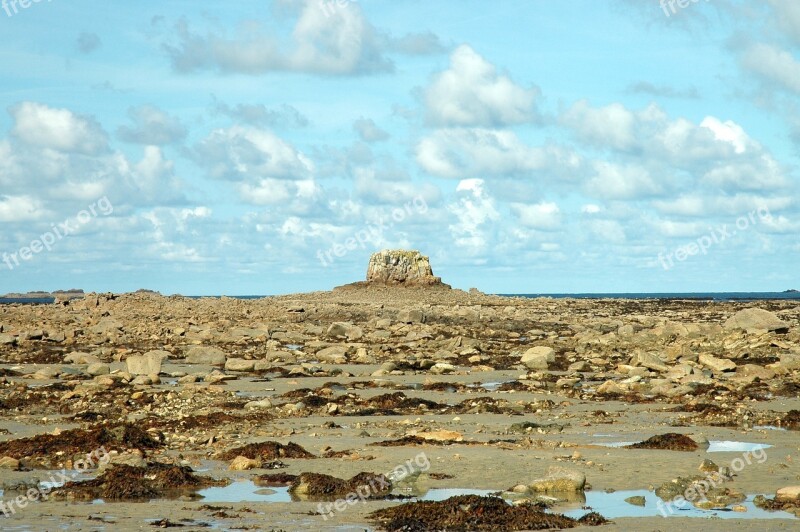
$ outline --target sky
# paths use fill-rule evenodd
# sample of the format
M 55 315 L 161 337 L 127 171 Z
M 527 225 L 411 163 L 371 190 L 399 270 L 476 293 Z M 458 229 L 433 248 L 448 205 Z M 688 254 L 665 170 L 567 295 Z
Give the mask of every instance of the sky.
M 435 273 L 454 287 L 504 293 L 780 291 L 800 287 L 800 206 L 798 200 L 800 132 L 800 3 L 795 0 L 457 0 L 240 0 L 226 3 L 195 0 L 88 1 L 84 0 L 7 0 L 0 5 L 0 293 L 77 288 L 121 293 L 142 288 L 189 295 L 267 295 L 327 289 L 364 278 L 370 253 L 383 249 L 416 249 L 429 256 Z

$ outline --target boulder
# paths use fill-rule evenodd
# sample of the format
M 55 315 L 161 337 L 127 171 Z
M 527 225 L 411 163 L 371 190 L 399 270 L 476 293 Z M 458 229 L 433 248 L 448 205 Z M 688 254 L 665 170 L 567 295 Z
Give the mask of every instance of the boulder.
M 789 486 L 782 488 L 778 489 L 776 493 L 776 499 L 782 501 L 795 501 L 800 502 L 800 486 Z
M 405 309 L 398 312 L 397 319 L 400 322 L 406 324 L 423 323 L 426 321 L 426 317 L 423 311 L 418 309 Z
M 64 357 L 64 363 L 69 364 L 91 364 L 95 363 L 100 362 L 99 358 L 93 355 L 85 353 L 78 352 L 74 352 Z
M 555 362 L 555 352 L 553 348 L 545 346 L 537 346 L 529 349 L 522 355 L 521 363 L 527 367 L 527 368 L 535 370 L 544 370 L 548 369 L 550 363 Z
M 0 345 L 15 345 L 17 342 L 17 338 L 14 336 L 10 334 L 0 334 Z
M 635 366 L 639 366 L 659 372 L 665 372 L 669 370 L 669 366 L 665 364 L 663 360 L 654 353 L 638 352 L 632 356 L 630 364 Z
M 788 332 L 789 328 L 789 324 L 781 320 L 778 316 L 771 312 L 757 308 L 750 308 L 739 311 L 726 321 L 724 325 L 724 329 L 743 329 L 750 333 L 763 331 L 783 333 Z
M 529 486 L 530 490 L 534 492 L 555 493 L 573 493 L 583 491 L 586 483 L 586 479 L 585 474 L 580 471 L 554 466 L 548 470 L 547 476 L 534 480 Z
M 342 364 L 346 363 L 346 354 L 348 350 L 346 346 L 331 346 L 326 348 L 325 348 L 316 353 L 316 357 L 319 361 L 332 364 Z
M 234 458 L 229 466 L 229 470 L 234 471 L 242 471 L 254 469 L 259 468 L 263 465 L 260 459 L 251 459 L 244 456 L 238 456 Z
M 249 372 L 254 370 L 256 362 L 255 360 L 249 360 L 238 358 L 229 358 L 225 363 L 224 368 L 226 371 Z
M 121 331 L 123 327 L 123 323 L 118 320 L 109 317 L 105 317 L 100 320 L 98 324 L 90 328 L 90 331 L 96 334 L 106 334 L 115 333 Z
M 110 372 L 110 368 L 109 364 L 99 362 L 90 364 L 85 370 L 87 374 L 91 376 L 95 376 L 108 375 Z
M 6 456 L 2 456 L 4 457 L 0 457 L 0 469 L 20 470 L 20 461 L 12 457 Z
M 170 352 L 159 350 L 153 350 L 141 355 L 134 355 L 127 358 L 126 363 L 127 371 L 132 375 L 158 375 L 161 371 L 162 362 L 170 356 Z
M 345 337 L 352 341 L 357 340 L 363 337 L 363 330 L 359 327 L 349 323 L 337 322 L 330 325 L 326 333 L 330 337 L 336 338 L 337 337 Z
M 215 347 L 210 347 L 198 346 L 190 348 L 186 354 L 186 363 L 191 364 L 218 365 L 223 365 L 226 361 L 226 356 L 223 351 Z

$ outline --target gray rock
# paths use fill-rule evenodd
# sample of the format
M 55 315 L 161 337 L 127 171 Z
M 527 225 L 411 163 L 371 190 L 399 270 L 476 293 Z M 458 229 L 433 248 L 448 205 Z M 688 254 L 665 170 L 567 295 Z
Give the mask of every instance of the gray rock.
M 186 363 L 191 364 L 218 365 L 224 365 L 226 361 L 226 356 L 224 352 L 215 347 L 196 346 L 189 349 L 186 355 Z
M 85 371 L 88 375 L 93 376 L 108 375 L 110 372 L 110 365 L 103 363 L 92 363 L 87 367 Z
M 14 336 L 10 334 L 0 334 L 0 345 L 15 345 L 17 342 L 17 338 Z
M 544 370 L 548 369 L 550 363 L 555 362 L 555 352 L 552 347 L 542 346 L 537 346 L 529 349 L 522 355 L 521 363 L 527 367 L 527 368 L 535 370 Z
M 86 353 L 74 352 L 64 357 L 64 363 L 71 364 L 91 364 L 95 363 L 100 362 L 100 359 L 93 355 Z
M 426 321 L 426 317 L 423 311 L 418 309 L 404 309 L 399 312 L 397 316 L 397 320 L 402 323 L 409 324 L 419 323 L 423 323 Z
M 148 352 L 143 355 L 136 355 L 128 357 L 126 360 L 127 371 L 133 375 L 157 375 L 161 373 L 162 362 L 170 356 L 169 352 L 158 350 L 154 350 Z
M 630 364 L 635 366 L 639 366 L 656 371 L 665 372 L 669 370 L 669 366 L 665 364 L 663 360 L 654 353 L 638 352 L 632 356 Z
M 342 364 L 346 363 L 346 359 L 347 347 L 343 346 L 332 346 L 323 349 L 316 353 L 316 357 L 322 362 L 334 364 Z
M 743 329 L 749 332 L 755 332 L 764 331 L 786 333 L 789 329 L 789 325 L 772 312 L 757 308 L 750 308 L 739 311 L 726 321 L 724 325 L 724 329 Z
M 96 334 L 105 334 L 116 333 L 122 330 L 124 324 L 118 320 L 108 317 L 103 317 L 98 324 L 90 328 L 90 331 Z

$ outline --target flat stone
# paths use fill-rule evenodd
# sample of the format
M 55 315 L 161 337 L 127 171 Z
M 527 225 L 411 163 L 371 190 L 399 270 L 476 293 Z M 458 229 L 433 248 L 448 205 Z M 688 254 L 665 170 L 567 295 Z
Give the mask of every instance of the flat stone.
M 716 373 L 731 371 L 735 370 L 737 366 L 734 362 L 730 360 L 717 358 L 711 355 L 705 354 L 701 354 L 698 359 L 699 363 L 707 367 Z
M 225 363 L 224 368 L 226 371 L 249 372 L 254 370 L 256 362 L 255 360 L 249 360 L 238 358 L 229 358 Z
M 671 368 L 659 357 L 655 353 L 637 352 L 631 357 L 631 365 L 644 367 L 655 371 L 664 372 L 668 371 Z

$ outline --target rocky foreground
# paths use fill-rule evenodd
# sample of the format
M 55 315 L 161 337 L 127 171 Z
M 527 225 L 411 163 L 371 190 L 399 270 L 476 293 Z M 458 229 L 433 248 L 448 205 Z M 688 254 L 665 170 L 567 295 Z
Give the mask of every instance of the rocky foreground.
M 95 294 L 46 306 L 0 305 L 0 474 L 3 502 L 25 497 L 54 471 L 73 470 L 90 453 L 88 470 L 63 479 L 68 483 L 0 517 L 0 525 L 47 527 L 66 521 L 66 529 L 133 529 L 174 524 L 272 530 L 336 529 L 448 530 L 568 528 L 603 524 L 603 506 L 580 521 L 552 514 L 582 507 L 588 494 L 616 490 L 649 490 L 642 498 L 667 504 L 691 489 L 703 493 L 688 504 L 696 509 L 737 511 L 739 519 L 718 521 L 670 516 L 671 526 L 709 530 L 793 530 L 800 507 L 800 472 L 796 462 L 800 424 L 800 305 L 790 301 L 747 303 L 693 301 L 569 300 L 507 298 L 454 290 L 426 283 L 426 287 L 352 286 L 332 291 L 252 300 L 165 297 L 155 294 Z M 269 490 L 287 486 L 295 501 L 271 503 L 253 499 L 205 503 L 196 494 L 242 479 Z M 439 488 L 492 490 L 520 509 L 510 513 L 494 498 L 469 495 L 443 503 L 409 503 L 401 498 Z M 664 517 L 614 518 L 602 530 L 656 530 Z M 773 446 L 747 456 L 740 452 L 707 452 L 709 441 L 746 441 Z M 757 505 L 784 518 L 751 521 L 744 499 L 759 494 Z M 364 504 L 334 503 L 368 487 Z M 408 476 L 384 475 L 409 463 Z M 603 444 L 644 442 L 627 449 Z M 149 505 L 126 504 L 149 499 Z

